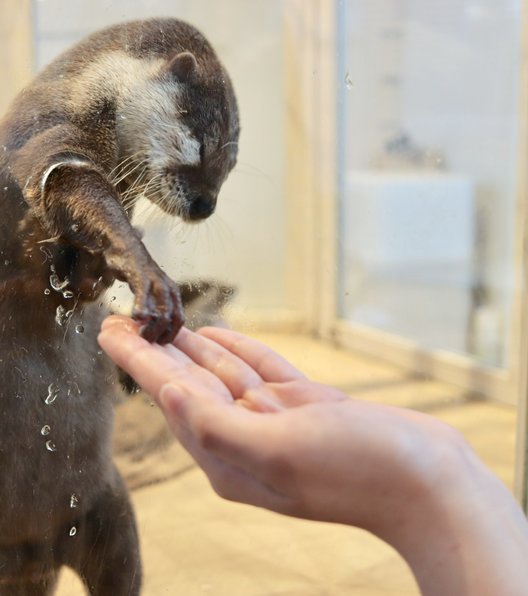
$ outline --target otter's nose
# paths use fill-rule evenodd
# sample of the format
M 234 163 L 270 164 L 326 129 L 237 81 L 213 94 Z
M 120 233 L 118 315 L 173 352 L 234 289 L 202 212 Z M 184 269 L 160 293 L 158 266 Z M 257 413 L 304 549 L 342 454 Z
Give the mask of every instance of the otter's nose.
M 214 212 L 216 205 L 216 199 L 211 197 L 203 196 L 198 196 L 192 200 L 189 209 L 189 218 L 192 220 L 199 220 L 204 219 L 208 217 Z

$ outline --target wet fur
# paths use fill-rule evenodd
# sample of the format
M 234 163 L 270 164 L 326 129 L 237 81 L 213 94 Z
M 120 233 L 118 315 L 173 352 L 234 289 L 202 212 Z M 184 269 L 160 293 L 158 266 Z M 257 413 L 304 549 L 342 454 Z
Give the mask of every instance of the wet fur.
M 1 390 L 0 397 L 0 595 L 38 595 L 52 593 L 59 568 L 67 564 L 77 571 L 93 595 L 139 594 L 141 571 L 136 527 L 127 492 L 111 460 L 112 407 L 117 391 L 116 371 L 97 346 L 96 338 L 103 315 L 101 294 L 115 278 L 127 281 L 135 294 L 134 316 L 145 324 L 143 333 L 149 340 L 170 341 L 184 321 L 179 290 L 151 258 L 129 221 L 136 197 L 142 193 L 171 214 L 193 222 L 212 214 L 221 184 L 235 163 L 239 122 L 231 81 L 206 40 L 194 28 L 174 19 L 127 23 L 94 34 L 51 64 L 19 95 L 0 126 L 0 343 Z M 49 392 L 56 397 L 46 404 Z

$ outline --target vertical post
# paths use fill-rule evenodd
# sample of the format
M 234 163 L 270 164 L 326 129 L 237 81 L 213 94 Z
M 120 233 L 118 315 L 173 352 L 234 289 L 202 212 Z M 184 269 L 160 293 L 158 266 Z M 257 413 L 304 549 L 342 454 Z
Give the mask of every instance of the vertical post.
M 335 327 L 338 301 L 337 296 L 340 274 L 339 270 L 338 239 L 339 232 L 338 219 L 338 117 L 338 95 L 342 89 L 338 82 L 338 19 L 339 3 L 335 0 L 318 0 L 316 41 L 317 59 L 317 75 L 314 79 L 313 91 L 316 99 L 316 108 L 313 116 L 316 128 L 315 141 L 313 149 L 313 165 L 315 173 L 316 229 L 319 244 L 317 253 L 318 265 L 317 287 L 319 298 L 317 318 L 317 332 L 323 337 L 331 337 Z M 339 73 L 339 76 L 345 77 L 345 73 Z
M 308 331 L 327 336 L 335 320 L 335 292 L 337 276 L 336 264 L 337 260 L 336 207 L 337 203 L 336 124 L 337 113 L 336 58 L 336 6 L 334 1 L 322 0 L 286 0 L 284 8 L 285 80 L 286 114 L 287 178 L 286 182 L 289 217 L 287 283 L 289 294 L 297 307 L 302 311 Z
M 528 514 L 528 479 L 527 475 L 528 457 L 528 237 L 527 233 L 528 229 L 528 2 L 524 0 L 522 6 L 520 29 L 521 33 L 519 113 L 519 134 L 518 181 L 516 218 L 517 224 L 515 258 L 516 284 L 514 298 L 513 327 L 512 366 L 517 396 L 517 425 L 516 448 L 515 493 L 524 509 Z
M 316 16 L 316 0 L 286 0 L 283 5 L 284 15 L 284 56 L 285 60 L 284 79 L 285 101 L 286 181 L 287 213 L 288 220 L 287 235 L 287 247 L 286 286 L 289 299 L 302 314 L 306 331 L 314 332 L 314 320 L 317 310 L 317 297 L 312 284 L 316 276 L 316 244 L 313 234 L 315 223 L 314 183 L 315 173 L 313 169 L 312 148 L 314 141 L 314 99 L 312 91 L 312 79 L 314 75 L 316 58 L 313 41 Z

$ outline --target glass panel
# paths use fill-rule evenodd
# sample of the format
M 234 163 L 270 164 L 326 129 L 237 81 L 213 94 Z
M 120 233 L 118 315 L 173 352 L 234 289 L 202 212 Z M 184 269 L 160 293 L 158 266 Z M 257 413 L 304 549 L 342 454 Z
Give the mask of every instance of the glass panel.
M 420 0 L 351 0 L 342 5 L 344 58 L 340 80 L 343 109 L 341 200 L 342 264 L 340 316 L 348 321 L 365 324 L 413 340 L 422 347 L 472 354 L 485 364 L 507 365 L 512 298 L 514 223 L 517 180 L 518 81 L 520 46 L 519 0 L 496 3 L 482 0 L 425 3 Z
M 342 12 L 340 54 L 334 56 L 332 0 L 277 0 L 2 0 L 9 19 L 1 23 L 0 43 L 9 48 L 0 106 L 36 71 L 86 35 L 110 24 L 158 15 L 176 16 L 196 25 L 212 43 L 234 82 L 243 124 L 238 165 L 222 187 L 216 216 L 195 227 L 165 216 L 149 201 L 140 199 L 134 218 L 154 259 L 174 280 L 213 281 L 212 290 L 202 284 L 185 309 L 190 325 L 214 323 L 249 331 L 288 357 L 310 377 L 362 399 L 432 411 L 449 403 L 456 404 L 457 426 L 470 435 L 457 410 L 467 397 L 465 389 L 413 379 L 409 372 L 341 349 L 304 331 L 335 331 L 334 273 L 340 266 L 340 318 L 411 338 L 424 346 L 475 354 L 484 363 L 506 365 L 510 321 L 517 128 L 518 2 L 448 1 L 425 8 L 418 0 L 335 0 Z M 123 493 L 107 457 L 111 450 L 132 496 L 144 553 L 145 593 L 316 593 L 322 585 L 351 586 L 376 559 L 400 569 L 396 583 L 406 595 L 418 593 L 407 567 L 392 550 L 366 557 L 350 557 L 350 552 L 363 552 L 366 536 L 335 525 L 306 525 L 251 508 L 233 508 L 216 497 L 197 468 L 175 440 L 152 401 L 114 368 L 106 368 L 95 338 L 107 307 L 129 313 L 131 296 L 124 286 L 115 287 L 95 302 L 78 301 L 54 268 L 57 261 L 97 290 L 100 261 L 53 236 L 41 221 L 26 216 L 20 181 L 6 167 L 0 194 L 8 206 L 0 223 L 3 292 L 2 395 L 0 470 L 3 476 L 4 538 L 0 542 L 0 564 L 20 561 L 10 546 L 21 544 L 27 557 L 46 560 L 75 549 L 89 525 L 103 551 L 95 553 L 115 580 L 127 576 L 115 568 L 105 535 L 119 521 L 118 544 L 126 544 Z M 40 133 L 60 127 L 72 115 L 60 101 L 83 85 L 55 83 L 61 92 L 50 101 L 42 92 L 15 129 L 23 147 L 32 129 Z M 339 64 L 341 129 L 339 265 L 334 255 L 334 154 L 334 57 Z M 512 422 L 513 408 L 503 410 L 507 417 L 492 421 L 494 446 Z M 509 479 L 511 442 L 508 433 L 496 467 Z M 84 594 L 77 579 L 62 575 L 58 595 Z M 87 102 L 90 108 L 77 117 L 85 123 L 107 112 L 107 103 Z M 114 397 L 116 402 L 113 445 L 109 439 Z M 134 560 L 119 551 L 118 562 L 133 566 Z M 60 534 L 60 548 L 45 540 Z M 222 308 L 227 300 L 231 306 L 227 318 Z M 364 585 L 383 580 L 372 575 Z M 79 231 L 76 220 L 66 231 Z M 83 524 L 88 511 L 94 524 Z

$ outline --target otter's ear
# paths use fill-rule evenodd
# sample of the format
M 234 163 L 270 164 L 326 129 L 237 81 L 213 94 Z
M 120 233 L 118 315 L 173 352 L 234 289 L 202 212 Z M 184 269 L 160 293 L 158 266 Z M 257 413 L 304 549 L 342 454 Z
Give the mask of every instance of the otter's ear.
M 197 69 L 197 62 L 195 57 L 191 52 L 185 51 L 175 55 L 170 61 L 167 68 L 170 73 L 178 80 L 182 82 L 187 82 Z

